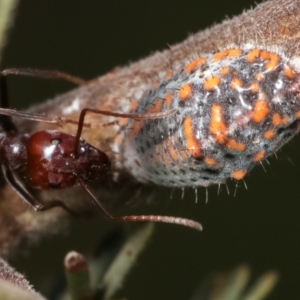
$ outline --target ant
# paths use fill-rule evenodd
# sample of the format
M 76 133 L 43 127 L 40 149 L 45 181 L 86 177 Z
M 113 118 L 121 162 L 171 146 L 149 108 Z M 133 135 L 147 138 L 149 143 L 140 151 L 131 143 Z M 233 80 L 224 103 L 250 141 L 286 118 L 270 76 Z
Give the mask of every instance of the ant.
M 15 172 L 24 170 L 27 183 L 33 188 L 47 190 L 68 188 L 79 185 L 88 193 L 92 201 L 101 211 L 106 218 L 112 221 L 123 222 L 141 222 L 146 221 L 179 224 L 202 231 L 202 226 L 198 222 L 184 218 L 170 216 L 148 215 L 132 215 L 116 217 L 110 214 L 87 186 L 87 182 L 102 177 L 109 171 L 111 163 L 109 157 L 102 151 L 85 142 L 81 137 L 83 126 L 92 127 L 92 125 L 83 122 L 87 113 L 92 113 L 124 118 L 141 119 L 151 119 L 162 118 L 174 114 L 176 110 L 158 113 L 136 114 L 129 114 L 86 108 L 82 109 L 78 121 L 66 118 L 49 117 L 44 115 L 16 111 L 9 108 L 7 81 L 7 75 L 21 75 L 52 79 L 63 79 L 81 85 L 86 85 L 87 81 L 59 71 L 28 70 L 20 69 L 6 69 L 0 73 L 0 95 L 1 99 L 0 124 L 4 132 L 0 134 L 0 162 L 3 174 L 8 184 L 17 192 L 20 197 L 36 211 L 42 211 L 59 206 L 70 212 L 62 201 L 53 201 L 48 204 L 44 204 L 37 200 L 19 180 Z M 12 116 L 38 121 L 53 123 L 70 123 L 77 124 L 77 132 L 75 136 L 63 132 L 51 130 L 40 131 L 32 134 L 21 134 L 12 120 Z

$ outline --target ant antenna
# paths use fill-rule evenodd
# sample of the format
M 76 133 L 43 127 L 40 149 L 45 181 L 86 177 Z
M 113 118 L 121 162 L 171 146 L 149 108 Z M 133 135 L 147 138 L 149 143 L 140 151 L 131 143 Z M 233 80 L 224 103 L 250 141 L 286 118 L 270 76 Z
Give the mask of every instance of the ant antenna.
M 125 216 L 117 217 L 112 216 L 103 206 L 101 202 L 99 201 L 80 177 L 78 177 L 78 181 L 84 189 L 90 196 L 94 204 L 99 207 L 105 217 L 110 220 L 116 222 L 154 222 L 174 224 L 180 225 L 192 228 L 197 230 L 201 232 L 203 228 L 201 224 L 193 220 L 184 218 L 171 216 L 149 215 L 129 215 Z
M 1 75 L 5 76 L 10 75 L 14 75 L 32 77 L 40 78 L 45 79 L 62 79 L 66 81 L 68 81 L 77 85 L 86 85 L 89 81 L 80 78 L 69 74 L 67 73 L 55 70 L 46 70 L 28 69 L 16 68 L 12 68 L 10 69 L 6 69 L 1 72 Z
M 85 108 L 81 111 L 79 119 L 76 136 L 75 146 L 74 147 L 74 154 L 76 158 L 78 156 L 79 146 L 80 139 L 84 124 L 84 119 L 87 112 L 104 115 L 118 117 L 125 118 L 138 119 L 136 120 L 145 119 L 154 119 L 163 118 L 172 115 L 176 113 L 177 109 L 174 109 L 163 112 L 157 113 L 136 114 L 134 113 L 120 113 L 108 111 L 93 109 L 89 108 Z

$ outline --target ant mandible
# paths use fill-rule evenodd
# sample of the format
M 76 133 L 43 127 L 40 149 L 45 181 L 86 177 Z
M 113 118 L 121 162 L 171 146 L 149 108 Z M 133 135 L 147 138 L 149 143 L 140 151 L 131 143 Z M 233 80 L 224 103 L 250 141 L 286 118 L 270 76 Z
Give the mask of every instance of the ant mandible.
M 42 203 L 34 197 L 19 180 L 15 172 L 21 170 L 25 171 L 25 179 L 32 188 L 45 190 L 69 188 L 79 184 L 88 194 L 92 201 L 109 220 L 121 222 L 139 222 L 146 221 L 178 224 L 196 229 L 202 230 L 201 224 L 195 221 L 181 217 L 150 215 L 132 215 L 115 217 L 108 212 L 100 201 L 87 186 L 87 182 L 104 176 L 110 169 L 110 159 L 104 152 L 85 142 L 81 137 L 83 126 L 90 126 L 84 122 L 86 113 L 92 113 L 124 118 L 141 119 L 151 119 L 162 118 L 174 114 L 177 110 L 158 113 L 136 114 L 127 114 L 87 108 L 82 110 L 78 121 L 66 118 L 49 117 L 32 113 L 20 112 L 8 108 L 9 106 L 7 87 L 7 75 L 22 75 L 53 79 L 63 79 L 83 86 L 88 82 L 81 79 L 59 71 L 28 70 L 20 69 L 6 69 L 0 73 L 0 95 L 1 99 L 0 124 L 4 132 L 0 134 L 0 160 L 2 171 L 7 182 L 19 195 L 26 202 L 36 211 L 41 211 L 60 206 L 70 212 L 67 206 L 62 201 L 53 201 L 47 204 Z M 12 116 L 38 121 L 53 123 L 69 123 L 78 124 L 76 136 L 59 131 L 49 130 L 36 132 L 31 135 L 18 133 L 18 129 L 12 120 Z

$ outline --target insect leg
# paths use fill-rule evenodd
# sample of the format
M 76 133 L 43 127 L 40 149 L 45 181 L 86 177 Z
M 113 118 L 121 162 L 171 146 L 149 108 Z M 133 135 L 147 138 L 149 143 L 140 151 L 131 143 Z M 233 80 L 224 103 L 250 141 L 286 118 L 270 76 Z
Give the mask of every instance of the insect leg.
M 4 165 L 1 166 L 2 172 L 5 178 L 5 179 L 20 197 L 29 205 L 36 211 L 42 211 L 50 209 L 54 207 L 61 207 L 72 215 L 77 216 L 78 214 L 69 209 L 63 202 L 56 200 L 50 202 L 46 204 L 44 204 L 34 198 L 34 197 L 23 185 L 14 173 L 13 171 L 12 171 Z

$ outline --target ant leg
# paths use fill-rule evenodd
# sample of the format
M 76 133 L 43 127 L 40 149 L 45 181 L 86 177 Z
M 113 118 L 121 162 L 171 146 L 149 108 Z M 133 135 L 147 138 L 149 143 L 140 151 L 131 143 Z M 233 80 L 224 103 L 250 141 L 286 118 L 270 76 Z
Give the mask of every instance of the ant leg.
M 9 99 L 8 95 L 7 82 L 6 77 L 0 74 L 0 97 L 1 107 L 6 108 L 10 107 L 9 106 Z M 5 115 L 1 115 L 0 113 L 0 122 L 1 126 L 5 132 L 18 132 L 17 128 L 13 122 L 11 116 Z
M 67 73 L 55 70 L 46 70 L 28 69 L 16 68 L 12 68 L 10 69 L 6 69 L 1 72 L 2 77 L 3 76 L 13 75 L 24 76 L 33 77 L 47 79 L 62 79 L 69 82 L 73 83 L 77 85 L 86 85 L 89 81 L 80 78 L 75 76 L 73 76 Z
M 112 221 L 119 222 L 152 222 L 167 223 L 180 225 L 192 228 L 201 231 L 203 226 L 199 223 L 195 221 L 189 219 L 178 217 L 169 216 L 151 215 L 132 215 L 116 217 L 112 216 L 103 206 L 102 204 L 89 189 L 82 179 L 78 176 L 78 181 L 80 184 L 89 195 L 91 198 L 93 203 L 100 208 L 100 209 L 106 218 Z
M 20 197 L 29 205 L 36 211 L 42 211 L 50 209 L 54 207 L 61 207 L 65 210 L 69 212 L 71 215 L 78 216 L 78 214 L 69 209 L 63 202 L 59 201 L 56 200 L 51 202 L 52 203 L 43 204 L 34 198 L 32 194 L 25 188 L 15 174 L 10 169 L 3 165 L 0 167 L 2 168 L 2 172 L 5 178 L 5 179 Z

